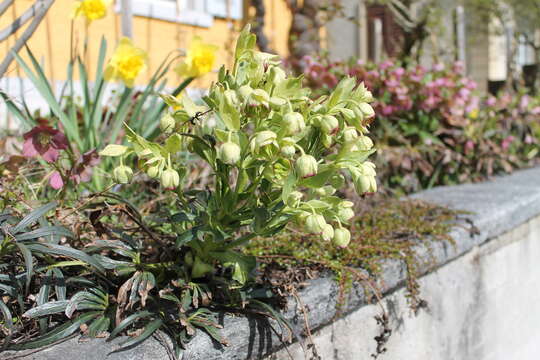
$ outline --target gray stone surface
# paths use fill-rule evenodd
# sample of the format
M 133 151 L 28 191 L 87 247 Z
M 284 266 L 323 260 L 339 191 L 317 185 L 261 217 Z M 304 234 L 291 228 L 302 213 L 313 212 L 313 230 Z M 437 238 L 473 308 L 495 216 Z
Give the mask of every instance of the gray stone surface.
M 455 208 L 472 212 L 466 217 L 471 219 L 478 231 L 476 235 L 471 234 L 471 225 L 465 222 L 451 232 L 457 246 L 439 243 L 433 251 L 440 272 L 442 266 L 492 239 L 515 228 L 540 214 L 540 168 L 521 171 L 482 184 L 471 184 L 449 187 L 440 187 L 417 194 L 412 197 Z M 280 340 L 271 332 L 266 324 L 241 317 L 223 316 L 223 333 L 228 339 L 231 345 L 225 348 L 212 342 L 208 336 L 202 334 L 193 339 L 183 359 L 205 360 L 220 359 L 256 359 L 274 353 L 281 345 Z M 309 322 L 313 330 L 322 329 L 321 333 L 335 325 L 323 327 L 332 322 L 336 313 L 336 305 L 338 288 L 330 275 L 313 280 L 299 295 L 308 310 Z M 36 353 L 23 359 L 67 359 L 80 358 L 86 360 L 98 360 L 105 359 L 104 355 L 112 350 L 115 345 L 103 344 L 103 340 L 93 340 L 82 345 L 75 345 L 76 339 L 54 347 L 42 353 Z M 360 316 L 366 324 L 365 333 L 362 333 L 363 325 L 351 317 L 360 311 L 371 312 L 374 306 L 366 304 L 363 289 L 359 286 L 350 292 L 345 313 L 352 313 L 336 323 L 356 323 L 360 332 L 348 334 L 359 344 L 367 342 L 373 343 L 373 327 L 368 326 L 369 322 L 373 322 L 372 316 Z M 400 288 L 404 281 L 405 269 L 398 261 L 389 261 L 384 264 L 382 276 L 382 287 L 385 293 L 389 294 L 396 290 L 391 296 L 397 296 L 400 300 L 395 300 L 396 304 L 403 300 Z M 163 348 L 155 339 L 150 339 L 131 352 L 122 352 L 111 355 L 106 359 L 163 359 L 167 358 Z M 303 318 L 294 306 L 295 301 L 291 298 L 289 310 L 285 314 L 293 326 L 295 333 L 300 334 L 303 330 Z M 443 314 L 436 312 L 444 307 L 433 307 L 432 316 L 444 319 Z M 342 355 L 335 357 L 323 357 L 323 359 L 353 359 L 349 356 Z M 368 359 L 370 354 L 361 352 L 355 359 Z M 474 268 L 471 273 L 465 272 L 461 276 L 474 278 Z M 426 264 L 422 270 L 423 274 L 434 268 Z M 96 350 L 84 355 L 83 348 L 91 348 Z M 440 323 L 430 323 L 433 327 L 431 332 L 436 331 Z M 463 283 L 459 277 L 449 281 L 458 284 Z M 464 287 L 459 292 L 466 296 L 470 296 Z M 406 307 L 399 305 L 400 312 L 407 312 Z M 431 359 L 431 357 L 414 357 L 410 359 Z M 423 286 L 423 291 L 430 290 L 430 286 Z M 420 252 L 428 253 L 426 249 L 419 248 Z M 423 339 L 417 338 L 416 344 L 421 343 Z M 445 288 L 441 286 L 440 291 L 444 295 Z M 332 340 L 333 334 L 328 341 L 335 343 L 336 339 Z M 297 354 L 299 360 L 304 357 Z M 457 304 L 457 311 L 462 308 Z

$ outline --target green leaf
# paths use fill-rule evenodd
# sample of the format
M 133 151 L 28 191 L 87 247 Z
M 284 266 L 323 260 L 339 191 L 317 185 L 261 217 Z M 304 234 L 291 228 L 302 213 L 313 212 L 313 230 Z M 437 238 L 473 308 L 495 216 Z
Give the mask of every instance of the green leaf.
M 12 234 L 16 234 L 25 228 L 33 224 L 40 218 L 48 212 L 53 209 L 57 206 L 57 202 L 52 202 L 39 208 L 34 210 L 27 215 L 15 226 L 11 230 Z
M 65 311 L 67 306 L 69 302 L 65 300 L 61 301 L 54 301 L 45 303 L 37 306 L 27 311 L 23 315 L 23 317 L 31 318 L 35 318 L 48 315 L 60 313 Z
M 117 157 L 122 155 L 125 154 L 128 149 L 128 147 L 126 146 L 114 144 L 108 144 L 103 150 L 99 152 L 99 155 L 104 156 L 106 156 Z
M 283 186 L 282 195 L 282 200 L 285 204 L 290 194 L 295 188 L 297 180 L 296 175 L 293 170 L 291 171 L 285 181 Z
M 33 273 L 33 257 L 30 251 L 26 246 L 21 243 L 16 243 L 17 246 L 21 252 L 23 256 L 25 261 L 26 273 L 26 292 L 28 292 L 30 287 L 31 280 Z
M 300 184 L 307 187 L 312 188 L 319 188 L 325 185 L 330 178 L 336 172 L 332 169 L 324 171 L 323 171 L 314 176 L 301 180 Z
M 88 264 L 92 266 L 100 272 L 105 272 L 104 268 L 99 261 L 90 256 L 82 251 L 65 246 L 53 244 L 28 244 L 27 246 L 32 250 L 38 252 L 62 256 L 70 257 L 79 260 L 83 261 Z
M 74 238 L 74 234 L 70 231 L 64 227 L 60 226 L 46 226 L 48 227 L 43 227 L 32 231 L 14 236 L 17 241 L 29 240 L 47 236 L 61 236 L 69 238 Z
M 115 353 L 123 350 L 129 347 L 136 345 L 140 343 L 149 337 L 157 330 L 163 325 L 163 321 L 160 319 L 156 319 L 147 324 L 143 332 L 139 336 L 133 337 L 129 339 L 121 344 L 121 348 L 117 349 L 110 353 Z
M 133 314 L 132 314 L 121 321 L 117 327 L 112 331 L 107 341 L 111 341 L 130 325 L 134 324 L 137 320 L 151 316 L 156 314 L 149 311 L 143 310 L 145 311 L 140 311 Z

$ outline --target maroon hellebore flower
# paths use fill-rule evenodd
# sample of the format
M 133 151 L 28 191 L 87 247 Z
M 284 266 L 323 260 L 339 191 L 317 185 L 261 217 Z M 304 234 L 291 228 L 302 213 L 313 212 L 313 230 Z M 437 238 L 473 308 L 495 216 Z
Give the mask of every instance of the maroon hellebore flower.
M 76 166 L 72 169 L 72 173 L 70 179 L 74 181 L 77 184 L 90 181 L 92 176 L 92 168 L 100 163 L 100 159 L 96 149 L 93 149 L 83 154 L 81 158 L 77 162 Z
M 23 155 L 26 157 L 33 157 L 39 155 L 46 161 L 50 163 L 54 162 L 60 157 L 60 150 L 65 150 L 68 146 L 67 138 L 62 132 L 47 125 L 42 124 L 35 127 L 31 130 L 23 135 L 24 140 L 23 149 Z

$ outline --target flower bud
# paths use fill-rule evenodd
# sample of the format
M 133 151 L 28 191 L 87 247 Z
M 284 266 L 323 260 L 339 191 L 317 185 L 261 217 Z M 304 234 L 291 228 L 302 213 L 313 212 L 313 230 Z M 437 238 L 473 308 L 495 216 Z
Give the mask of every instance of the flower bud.
M 375 113 L 371 105 L 365 102 L 363 102 L 359 104 L 359 110 L 361 111 L 365 118 L 369 118 L 375 115 Z
M 370 150 L 373 146 L 373 141 L 368 137 L 363 135 L 359 137 L 355 145 L 356 145 L 359 150 L 365 151 Z
M 286 73 L 278 66 L 272 66 L 269 71 L 269 76 L 268 78 L 269 82 L 276 85 L 280 83 L 286 79 Z
M 313 176 L 317 174 L 318 169 L 318 165 L 316 159 L 310 155 L 304 154 L 297 159 L 295 164 L 295 168 L 298 174 L 301 178 L 305 178 Z
M 311 214 L 306 217 L 305 222 L 305 227 L 307 232 L 311 234 L 322 234 L 324 230 L 324 229 L 327 224 L 323 216 L 318 214 Z
M 339 122 L 336 117 L 335 117 L 331 115 L 324 115 L 319 121 L 319 125 L 322 131 L 327 134 L 335 134 L 339 129 Z
M 255 101 L 255 105 L 259 104 L 262 105 L 268 105 L 270 98 L 269 94 L 264 90 L 262 89 L 254 89 L 251 95 L 251 98 Z
M 233 90 L 229 89 L 224 91 L 224 97 L 228 105 L 235 107 L 236 106 L 240 103 L 239 102 L 236 92 Z
M 233 142 L 225 142 L 219 147 L 218 152 L 218 157 L 226 164 L 232 165 L 236 163 L 240 160 L 240 155 L 241 151 L 240 146 Z
M 376 192 L 377 190 L 375 166 L 373 163 L 366 161 L 357 168 L 352 171 L 351 172 L 356 190 L 359 194 Z
M 242 85 L 238 90 L 238 92 L 240 96 L 243 100 L 247 100 L 251 95 L 253 93 L 253 89 L 248 85 Z
M 282 123 L 283 128 L 287 134 L 297 134 L 305 129 L 305 122 L 303 117 L 301 113 L 295 112 L 291 112 L 285 115 L 284 115 Z
M 166 113 L 161 117 L 160 122 L 160 128 L 162 132 L 167 133 L 171 133 L 174 129 L 176 125 L 176 122 L 174 118 L 170 113 Z
M 147 172 L 147 175 L 152 178 L 156 178 L 160 176 L 161 172 L 161 169 L 159 163 L 158 165 L 154 165 L 149 167 L 146 172 Z
M 212 266 L 204 262 L 197 256 L 196 255 L 193 265 L 191 274 L 192 278 L 200 278 L 212 272 L 214 269 Z
M 298 191 L 292 191 L 288 196 L 286 200 L 286 205 L 293 208 L 297 207 L 300 203 L 303 197 L 303 193 L 302 193 Z
M 167 168 L 169 169 L 164 170 L 161 176 L 161 183 L 166 189 L 170 189 L 171 190 L 179 186 L 180 180 L 180 178 L 178 172 L 171 168 Z
M 339 208 L 337 212 L 337 216 L 339 220 L 340 221 L 345 223 L 347 222 L 354 217 L 354 210 L 351 208 Z
M 327 185 L 316 189 L 315 191 L 318 195 L 322 197 L 329 196 L 333 195 L 336 191 L 336 190 L 333 186 L 329 185 Z
M 257 132 L 251 142 L 250 147 L 251 145 L 251 151 L 254 153 L 258 153 L 259 149 L 263 147 L 271 144 L 277 139 L 277 135 L 272 131 L 268 130 Z
M 348 127 L 344 129 L 343 134 L 343 139 L 345 143 L 351 143 L 357 140 L 358 136 L 358 134 L 357 130 L 353 127 Z
M 130 182 L 132 178 L 133 174 L 133 170 L 129 167 L 124 165 L 120 165 L 113 170 L 113 175 L 116 182 L 120 184 L 126 184 Z
M 290 159 L 293 158 L 296 152 L 296 150 L 295 146 L 291 145 L 288 145 L 281 147 L 280 152 L 284 158 Z
M 334 229 L 330 224 L 326 224 L 323 229 L 322 234 L 322 236 L 323 240 L 328 241 L 332 240 L 334 236 Z
M 332 240 L 332 241 L 334 245 L 339 247 L 344 248 L 350 243 L 350 239 L 351 237 L 350 233 L 347 229 L 343 228 L 339 228 L 334 230 L 334 236 Z

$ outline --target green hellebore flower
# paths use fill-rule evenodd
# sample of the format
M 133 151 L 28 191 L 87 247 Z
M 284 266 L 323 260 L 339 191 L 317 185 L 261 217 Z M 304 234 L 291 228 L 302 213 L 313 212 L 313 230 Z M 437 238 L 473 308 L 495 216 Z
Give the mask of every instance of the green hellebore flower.
M 293 208 L 297 207 L 300 203 L 304 195 L 301 192 L 297 191 L 292 191 L 288 196 L 286 200 L 286 205 Z
M 171 133 L 174 129 L 176 125 L 176 122 L 174 118 L 170 113 L 166 113 L 161 117 L 160 122 L 160 127 L 161 131 L 167 134 L 167 133 Z
M 346 127 L 343 132 L 343 139 L 345 143 L 351 143 L 356 141 L 358 137 L 358 133 L 356 129 L 353 127 Z
M 306 125 L 305 124 L 304 118 L 301 113 L 295 112 L 291 112 L 284 115 L 282 123 L 283 129 L 285 130 L 286 134 L 290 135 L 297 134 L 304 130 Z
M 329 115 L 324 115 L 319 121 L 319 125 L 322 131 L 326 134 L 332 135 L 336 133 L 339 129 L 339 122 L 335 116 Z
M 316 189 L 315 191 L 318 195 L 322 197 L 329 196 L 333 195 L 336 191 L 336 190 L 333 186 L 329 185 L 327 185 Z
M 119 183 L 120 184 L 126 184 L 130 182 L 133 176 L 133 170 L 129 167 L 124 165 L 120 165 L 113 170 L 113 174 L 115 181 Z
M 284 157 L 288 159 L 292 159 L 294 156 L 296 152 L 296 150 L 295 146 L 291 145 L 287 145 L 280 148 L 280 152 Z
M 311 214 L 306 217 L 305 222 L 305 227 L 307 232 L 311 234 L 322 234 L 327 224 L 324 217 L 322 215 L 318 214 Z
M 272 131 L 268 130 L 264 130 L 255 134 L 254 138 L 252 140 L 250 145 L 251 147 L 251 152 L 257 154 L 262 147 L 272 144 L 277 139 L 277 135 Z
M 149 167 L 146 172 L 148 176 L 152 178 L 156 178 L 160 176 L 161 174 L 161 166 L 158 164 Z
M 372 193 L 377 191 L 376 177 L 375 166 L 372 162 L 366 161 L 357 168 L 351 171 L 353 178 L 354 183 L 357 193 L 361 194 L 366 193 Z
M 244 101 L 248 99 L 251 95 L 253 93 L 253 89 L 251 86 L 247 85 L 242 85 L 238 90 L 238 92 L 240 96 Z
M 330 224 L 326 224 L 324 227 L 321 235 L 323 240 L 328 241 L 332 240 L 334 236 L 334 229 Z
M 295 168 L 298 174 L 301 178 L 305 178 L 313 176 L 317 174 L 318 169 L 318 165 L 316 159 L 310 155 L 304 154 L 297 159 L 295 164 Z
M 365 151 L 370 150 L 373 146 L 373 141 L 368 137 L 363 135 L 359 137 L 356 143 L 356 145 L 359 150 Z
M 375 115 L 375 113 L 371 105 L 365 102 L 363 102 L 359 104 L 359 108 L 365 118 L 370 118 Z
M 339 208 L 337 212 L 337 216 L 339 220 L 340 221 L 345 223 L 347 222 L 355 216 L 354 212 L 352 208 Z
M 284 70 L 277 66 L 273 66 L 269 69 L 268 76 L 268 80 L 271 84 L 275 84 L 276 85 L 282 82 L 286 79 L 286 74 Z
M 349 230 L 348 230 L 344 228 L 339 228 L 334 230 L 334 236 L 332 240 L 333 244 L 336 246 L 343 248 L 347 247 L 350 242 L 351 236 Z
M 174 189 L 179 186 L 180 180 L 180 178 L 178 172 L 171 168 L 167 168 L 169 169 L 164 170 L 161 176 L 161 183 L 165 188 L 170 190 Z
M 233 142 L 226 142 L 222 144 L 218 150 L 218 157 L 226 164 L 232 165 L 236 163 L 240 160 L 240 155 L 241 151 L 240 146 Z
M 262 105 L 267 106 L 269 101 L 270 101 L 270 97 L 268 93 L 265 90 L 261 89 L 254 89 L 251 95 L 251 99 L 254 101 L 254 105 Z
M 236 91 L 229 89 L 224 91 L 224 96 L 225 100 L 229 106 L 236 107 L 239 103 L 238 97 Z

